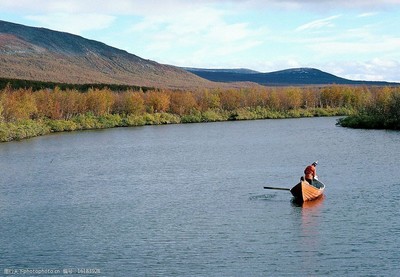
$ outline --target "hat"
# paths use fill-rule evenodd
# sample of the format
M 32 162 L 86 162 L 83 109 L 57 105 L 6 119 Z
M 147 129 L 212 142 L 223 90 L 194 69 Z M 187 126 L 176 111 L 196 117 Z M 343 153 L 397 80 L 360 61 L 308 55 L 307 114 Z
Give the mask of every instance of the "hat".
M 318 161 L 316 161 L 312 163 L 314 164 L 312 165 L 316 166 L 318 163 Z

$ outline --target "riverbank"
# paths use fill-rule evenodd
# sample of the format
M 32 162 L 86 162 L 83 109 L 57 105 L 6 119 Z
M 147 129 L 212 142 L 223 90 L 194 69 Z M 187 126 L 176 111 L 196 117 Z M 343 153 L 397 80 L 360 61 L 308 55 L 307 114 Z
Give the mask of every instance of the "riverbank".
M 343 127 L 357 128 L 368 129 L 377 129 L 400 130 L 400 90 L 395 90 L 391 91 L 387 89 L 382 91 L 382 93 L 378 95 L 374 102 L 370 103 L 368 106 L 358 109 L 357 112 L 347 117 L 340 119 L 337 124 Z
M 365 128 L 360 122 L 374 122 L 368 127 L 400 129 L 400 90 L 396 87 L 367 87 L 345 86 L 307 87 L 257 87 L 241 89 L 222 89 L 189 91 L 149 89 L 145 91 L 140 88 L 137 92 L 131 88 L 126 89 L 117 87 L 115 91 L 107 87 L 93 88 L 83 91 L 68 88 L 62 89 L 58 87 L 35 90 L 31 88 L 14 88 L 7 84 L 0 92 L 0 141 L 4 142 L 24 139 L 56 132 L 136 126 L 242 120 L 294 118 L 321 116 L 351 116 L 338 122 L 340 126 Z M 383 123 L 376 123 L 376 119 L 384 119 Z M 362 118 L 362 121 L 353 119 Z
M 168 113 L 147 113 L 140 115 L 129 114 L 131 115 L 109 114 L 101 116 L 96 116 L 91 113 L 75 116 L 68 120 L 64 119 L 57 120 L 47 119 L 28 119 L 11 122 L 0 122 L 0 142 L 4 142 L 20 140 L 45 135 L 56 132 L 66 132 L 95 129 L 102 129 L 120 127 L 129 127 L 151 125 L 174 124 L 226 121 L 241 120 L 274 119 L 329 116 L 341 116 L 351 114 L 352 110 L 341 108 L 329 108 L 299 109 L 284 111 L 273 111 L 263 108 L 250 109 L 248 108 L 242 108 L 232 111 L 226 111 L 215 109 L 210 109 L 204 112 L 194 112 L 190 114 L 180 116 L 180 115 Z
M 400 117 L 387 117 L 383 115 L 363 114 L 359 114 L 357 115 L 353 115 L 342 118 L 338 120 L 337 125 L 344 127 L 360 129 L 379 129 L 396 130 L 400 130 Z

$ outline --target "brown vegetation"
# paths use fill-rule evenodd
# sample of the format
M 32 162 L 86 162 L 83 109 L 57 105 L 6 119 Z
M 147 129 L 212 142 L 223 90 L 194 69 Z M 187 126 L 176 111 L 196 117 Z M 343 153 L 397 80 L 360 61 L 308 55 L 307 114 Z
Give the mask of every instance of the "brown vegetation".
M 151 124 L 180 123 L 254 119 L 318 116 L 347 115 L 367 115 L 369 120 L 378 118 L 384 120 L 384 126 L 395 129 L 400 127 L 399 123 L 400 119 L 399 113 L 400 93 L 400 88 L 384 87 L 330 86 L 321 88 L 313 87 L 306 88 L 290 87 L 275 88 L 259 87 L 240 89 L 207 89 L 188 91 L 161 90 L 137 91 L 130 90 L 115 92 L 107 88 L 100 89 L 96 88 L 83 92 L 72 89 L 62 90 L 58 88 L 33 91 L 29 89 L 14 89 L 7 85 L 0 93 L 0 141 L 6 141 L 44 134 L 56 131 L 66 131 L 96 128 L 106 128 L 120 126 L 133 126 Z M 374 121 L 375 127 L 380 125 Z
M 26 119 L 33 119 L 44 118 L 56 120 L 61 119 L 68 120 L 77 115 L 89 113 L 99 116 L 110 114 L 133 114 L 140 115 L 146 113 L 169 113 L 181 116 L 197 111 L 202 112 L 209 110 L 215 110 L 232 111 L 245 108 L 250 109 L 262 108 L 272 111 L 285 111 L 301 109 L 330 108 L 342 108 L 355 109 L 366 107 L 372 103 L 385 109 L 393 90 L 399 90 L 388 87 L 376 88 L 361 87 L 333 86 L 318 88 L 301 88 L 295 87 L 275 88 L 259 87 L 240 89 L 212 90 L 208 89 L 191 91 L 153 90 L 145 92 L 128 90 L 121 92 L 114 92 L 107 88 L 101 89 L 90 89 L 86 92 L 82 93 L 72 89 L 62 90 L 58 88 L 51 90 L 40 90 L 34 92 L 30 89 L 13 89 L 9 86 L 0 91 L 0 101 L 1 117 L 3 121 L 8 122 Z

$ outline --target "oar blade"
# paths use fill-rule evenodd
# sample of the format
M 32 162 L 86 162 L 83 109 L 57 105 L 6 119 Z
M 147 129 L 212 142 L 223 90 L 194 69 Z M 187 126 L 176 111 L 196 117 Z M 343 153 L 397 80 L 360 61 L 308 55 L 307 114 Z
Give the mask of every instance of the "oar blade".
M 290 188 L 275 187 L 264 186 L 264 189 L 279 190 L 291 191 L 290 190 Z

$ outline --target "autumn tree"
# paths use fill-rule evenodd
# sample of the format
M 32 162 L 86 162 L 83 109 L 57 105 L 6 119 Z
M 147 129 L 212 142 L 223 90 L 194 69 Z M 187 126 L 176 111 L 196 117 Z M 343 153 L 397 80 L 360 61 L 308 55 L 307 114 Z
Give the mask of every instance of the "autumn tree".
M 128 90 L 128 91 L 118 94 L 119 98 L 118 103 L 119 107 L 118 111 L 119 113 L 128 114 L 133 114 L 137 115 L 142 114 L 145 110 L 145 105 L 144 96 L 142 92 L 133 92 L 132 90 Z
M 230 89 L 229 90 L 225 90 L 220 92 L 219 95 L 221 108 L 225 110 L 231 111 L 236 109 L 240 107 L 242 107 L 242 103 L 244 99 L 244 96 L 242 92 L 238 90 Z
M 377 89 L 379 90 L 374 91 L 373 98 L 374 99 L 373 103 L 373 107 L 376 113 L 386 113 L 388 110 L 390 101 L 391 101 L 392 96 L 392 92 L 390 88 L 388 87 L 384 87 L 382 88 Z
M 319 103 L 319 91 L 313 88 L 305 88 L 302 93 L 303 102 L 304 108 L 314 108 L 318 107 Z
M 265 107 L 268 99 L 267 93 L 265 89 L 263 90 L 253 87 L 255 88 L 250 88 L 243 91 L 245 98 L 244 96 L 245 104 L 243 104 L 247 107 L 253 108 L 260 107 Z
M 201 91 L 196 93 L 197 98 L 197 102 L 201 111 L 205 111 L 209 109 L 213 109 L 220 108 L 221 104 L 220 99 L 218 92 L 211 92 L 207 89 L 203 91 Z
M 37 111 L 37 117 L 42 118 L 58 119 L 61 118 L 59 111 L 58 110 L 55 116 L 54 113 L 54 101 L 52 96 L 51 98 L 50 91 L 48 90 L 41 90 L 36 92 L 35 91 L 35 96 Z
M 33 118 L 37 111 L 35 100 L 32 91 L 33 90 L 19 89 L 15 91 L 11 89 L 5 89 L 1 96 L 2 110 L 2 116 L 5 121 L 14 121 L 28 119 Z
M 114 99 L 112 91 L 106 88 L 107 89 L 89 89 L 89 90 L 86 95 L 86 105 L 88 109 L 88 111 L 93 113 L 94 115 L 99 116 L 104 115 L 110 113 L 112 107 L 114 102 Z
M 170 96 L 165 92 L 150 91 L 145 94 L 145 103 L 147 111 L 152 113 L 155 112 L 165 112 L 169 109 L 170 105 Z
M 303 102 L 302 92 L 301 92 L 300 88 L 294 87 L 288 87 L 283 90 L 280 94 L 281 98 L 281 102 L 283 105 L 285 109 L 295 109 L 300 108 Z
M 170 98 L 170 110 L 173 114 L 177 114 L 181 116 L 187 114 L 188 114 L 199 107 L 198 106 L 195 98 L 192 92 L 176 92 L 175 93 L 171 93 Z
M 388 104 L 388 126 L 394 129 L 400 130 L 400 91 L 397 87 L 397 89 L 392 91 L 391 96 L 391 98 Z
M 80 114 L 84 114 L 87 109 L 86 103 L 85 100 L 85 95 L 82 93 L 74 89 L 71 90 L 67 89 L 66 91 L 62 93 L 60 98 L 59 100 L 61 104 L 63 112 L 63 118 L 66 119 L 70 119 L 75 116 Z M 111 105 L 111 103 L 110 102 L 106 105 Z M 112 101 L 113 100 L 109 100 L 107 101 Z M 111 95 L 108 96 L 111 97 Z
M 331 107 L 333 104 L 331 95 L 331 91 L 330 87 L 326 87 L 322 89 L 321 94 L 321 102 L 323 107 Z
M 283 109 L 282 108 L 281 100 L 279 96 L 279 92 L 275 89 L 274 89 L 270 91 L 269 91 L 268 95 L 267 108 L 269 108 L 271 110 L 275 110 L 275 111 Z

